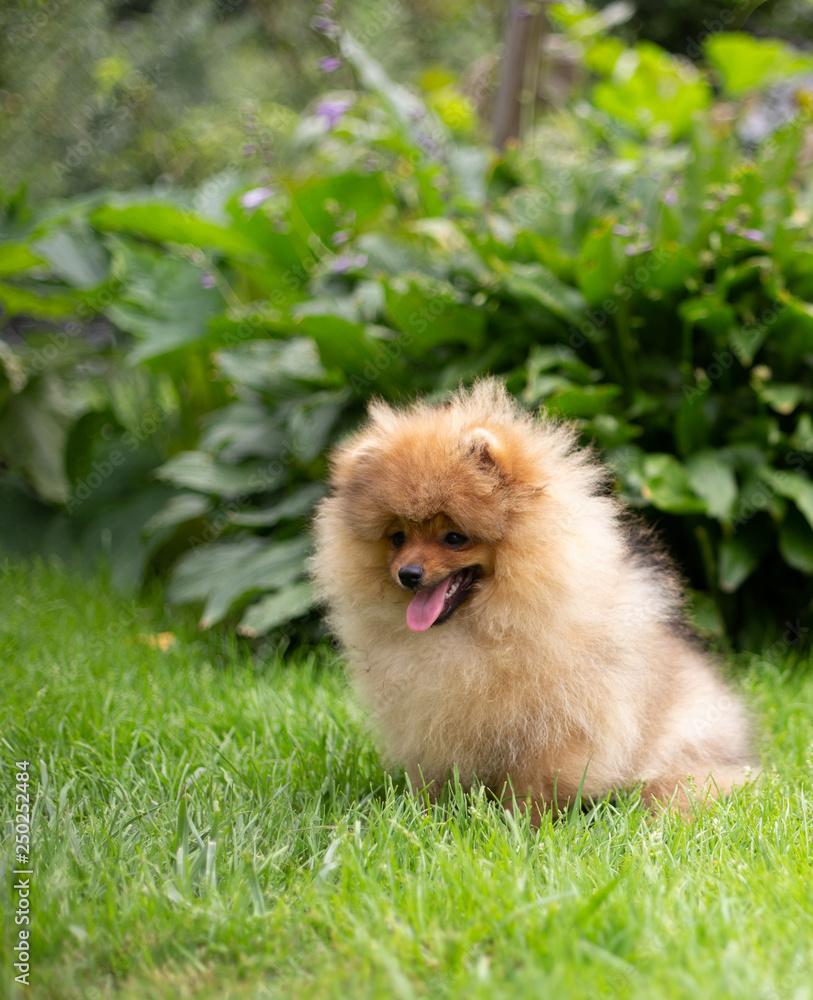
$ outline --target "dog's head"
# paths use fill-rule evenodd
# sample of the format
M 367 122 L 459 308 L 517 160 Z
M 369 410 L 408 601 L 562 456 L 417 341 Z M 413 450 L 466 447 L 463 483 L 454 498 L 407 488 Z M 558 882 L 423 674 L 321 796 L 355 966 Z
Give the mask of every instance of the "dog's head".
M 454 409 L 427 407 L 401 412 L 374 403 L 368 428 L 333 455 L 331 482 L 343 522 L 360 544 L 373 547 L 378 565 L 386 569 L 393 585 L 410 597 L 405 618 L 412 631 L 423 632 L 452 618 L 467 601 L 487 588 L 494 573 L 500 546 L 518 510 L 541 490 L 524 476 L 523 456 L 511 445 L 510 428 L 486 427 Z

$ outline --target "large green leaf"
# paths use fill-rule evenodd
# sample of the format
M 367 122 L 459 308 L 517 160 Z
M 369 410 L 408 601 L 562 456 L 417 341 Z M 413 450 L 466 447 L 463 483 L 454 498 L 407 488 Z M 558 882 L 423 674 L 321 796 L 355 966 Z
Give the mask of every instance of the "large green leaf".
M 711 89 L 694 66 L 687 61 L 678 59 L 650 42 L 639 42 L 634 48 L 625 50 L 614 63 L 611 79 L 601 82 L 595 87 L 593 98 L 597 106 L 625 123 L 632 129 L 644 135 L 664 132 L 673 139 L 679 139 L 688 132 L 694 112 L 709 106 L 712 96 Z
M 482 310 L 460 302 L 450 285 L 425 279 L 419 280 L 388 282 L 385 286 L 386 305 L 394 324 L 404 335 L 398 339 L 406 352 L 413 356 L 420 357 L 428 350 L 439 345 L 465 344 L 471 347 L 478 347 L 482 342 L 485 328 L 486 314 Z
M 275 486 L 283 476 L 282 462 L 256 463 L 249 467 L 230 465 L 216 461 L 211 455 L 200 451 L 184 451 L 174 456 L 154 472 L 156 477 L 171 484 L 226 498 L 230 498 L 262 492 Z
M 201 627 L 207 628 L 222 620 L 234 606 L 241 603 L 249 596 L 258 592 L 282 589 L 302 576 L 310 540 L 304 536 L 287 541 L 274 543 L 267 541 L 259 551 L 226 567 L 217 577 L 212 579 L 201 621 Z
M 804 386 L 796 383 L 783 384 L 777 383 L 757 384 L 756 392 L 759 398 L 777 412 L 781 414 L 790 414 L 800 404 L 805 397 L 807 391 Z
M 263 550 L 267 543 L 261 538 L 246 535 L 238 539 L 227 541 L 219 541 L 193 549 L 184 555 L 175 563 L 168 583 L 167 598 L 174 603 L 182 604 L 207 598 L 218 579 L 231 571 L 233 567 L 251 558 Z
M 599 385 L 575 386 L 561 389 L 549 397 L 547 401 L 547 406 L 571 418 L 591 418 L 604 413 L 612 406 L 612 402 L 620 396 L 622 391 L 619 386 L 611 384 Z
M 724 452 L 706 450 L 694 454 L 686 463 L 686 467 L 689 483 L 694 493 L 704 501 L 708 515 L 719 520 L 728 520 L 733 514 L 737 498 L 737 480 L 730 462 L 730 457 Z
M 125 282 L 119 301 L 108 306 L 106 312 L 113 322 L 136 338 L 136 344 L 129 357 L 132 363 L 153 359 L 206 339 L 209 335 L 207 327 L 208 321 L 222 306 L 222 298 L 218 290 L 201 287 L 201 270 L 187 260 L 165 256 L 159 257 L 119 242 L 118 253 L 125 269 Z
M 18 394 L 12 396 L 0 413 L 0 465 L 23 473 L 34 486 L 39 496 L 49 502 L 62 503 L 68 499 L 70 490 L 64 462 L 66 442 L 71 421 L 58 388 L 52 380 L 43 377 L 32 381 Z
M 106 278 L 109 264 L 108 257 L 99 241 L 99 237 L 87 228 L 73 228 L 55 231 L 40 239 L 32 247 L 47 260 L 50 270 L 68 284 L 81 289 L 87 289 L 101 284 Z
M 41 266 L 46 262 L 44 256 L 34 255 L 26 244 L 5 243 L 0 245 L 0 277 L 4 277 L 25 272 L 37 266 Z
M 758 563 L 758 558 L 752 547 L 737 538 L 724 538 L 720 545 L 718 563 L 718 583 L 721 590 L 726 593 L 734 593 L 753 571 Z
M 735 97 L 777 81 L 813 72 L 813 56 L 799 51 L 783 41 L 769 38 L 757 38 L 744 32 L 710 33 L 703 44 L 706 58 L 720 74 L 726 92 Z
M 340 316 L 328 314 L 319 315 L 309 314 L 298 319 L 298 327 L 311 336 L 316 343 L 322 364 L 328 369 L 334 369 L 364 379 L 365 383 L 372 385 L 377 382 L 392 386 L 397 385 L 396 373 L 401 366 L 402 347 L 395 336 L 384 337 L 385 330 L 370 325 L 348 321 Z
M 282 520 L 291 519 L 297 519 L 304 516 L 310 512 L 315 504 L 325 493 L 325 486 L 321 483 L 309 483 L 270 507 L 257 508 L 243 512 L 236 512 L 231 519 L 235 525 L 251 527 L 265 527 L 274 526 Z
M 542 264 L 509 262 L 501 276 L 504 287 L 512 295 L 533 300 L 542 305 L 555 316 L 569 323 L 577 325 L 588 319 L 588 304 L 581 292 L 577 289 L 564 283 Z
M 673 455 L 653 453 L 645 456 L 643 463 L 643 479 L 641 489 L 642 496 L 658 509 L 669 512 L 686 514 L 704 512 L 706 506 L 693 492 L 687 470 Z
M 77 300 L 55 291 L 44 285 L 34 290 L 33 286 L 29 288 L 20 287 L 0 281 L 0 304 L 9 316 L 21 315 L 37 319 L 54 320 L 68 317 L 76 313 L 81 303 Z
M 813 482 L 806 476 L 798 472 L 779 470 L 763 470 L 761 475 L 773 489 L 779 495 L 793 500 L 808 522 L 813 528 Z
M 168 243 L 214 249 L 237 255 L 256 255 L 259 249 L 256 243 L 234 226 L 227 228 L 201 219 L 196 216 L 173 205 L 156 202 L 140 202 L 120 205 L 112 204 L 102 206 L 91 214 L 90 221 L 97 228 L 103 231 L 135 234 L 160 243 Z
M 151 517 L 144 527 L 145 534 L 149 535 L 163 528 L 174 527 L 188 521 L 196 519 L 205 515 L 211 510 L 211 502 L 208 497 L 199 493 L 182 493 L 171 498 L 160 511 Z
M 813 531 L 809 523 L 805 519 L 795 508 L 791 507 L 788 511 L 779 531 L 779 548 L 783 558 L 787 564 L 800 571 L 807 574 L 813 574 Z
M 580 251 L 577 271 L 579 287 L 588 303 L 592 306 L 600 305 L 614 295 L 614 291 L 626 269 L 621 241 L 613 234 L 614 219 L 603 220 L 599 227 L 591 232 L 583 242 Z
M 279 591 L 262 598 L 248 607 L 237 629 L 240 634 L 252 638 L 266 633 L 278 626 L 305 614 L 313 607 L 315 600 L 311 587 L 306 582 L 290 584 Z
M 233 348 L 217 351 L 215 359 L 222 375 L 239 386 L 278 396 L 286 385 L 293 380 L 308 383 L 318 383 L 324 381 L 326 373 L 313 340 L 308 337 L 293 337 L 285 341 L 252 340 Z

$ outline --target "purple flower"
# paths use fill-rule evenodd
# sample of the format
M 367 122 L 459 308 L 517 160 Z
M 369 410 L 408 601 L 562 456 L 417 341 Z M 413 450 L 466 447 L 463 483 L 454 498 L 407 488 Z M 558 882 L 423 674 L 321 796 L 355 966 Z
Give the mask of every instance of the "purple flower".
M 337 38 L 339 34 L 339 27 L 337 22 L 327 17 L 316 17 L 312 23 L 312 27 L 317 31 L 333 39 Z
M 674 206 L 678 200 L 678 194 L 674 187 L 670 187 L 664 192 L 663 199 L 664 204 L 670 207 Z
M 319 69 L 324 72 L 333 72 L 341 66 L 342 60 L 336 56 L 328 56 L 320 59 L 318 63 Z
M 316 108 L 316 115 L 324 119 L 327 125 L 328 130 L 332 130 L 340 120 L 344 114 L 352 105 L 351 100 L 339 99 L 333 100 L 326 100 L 319 103 Z
M 332 234 L 332 243 L 337 246 L 347 242 L 351 234 L 349 230 L 338 230 Z
M 208 273 L 206 273 L 201 276 L 200 280 L 200 284 L 202 288 L 206 289 L 210 289 L 215 287 L 216 282 L 214 276 Z
M 618 224 L 612 227 L 612 234 L 623 237 L 628 237 L 632 235 L 632 230 L 627 226 Z
M 275 189 L 270 186 L 266 186 L 245 191 L 239 198 L 239 203 L 244 210 L 251 210 L 257 207 L 269 198 L 275 193 Z
M 358 269 L 364 267 L 368 261 L 367 255 L 363 254 L 345 254 L 335 259 L 331 266 L 331 271 L 336 274 L 343 274 L 353 268 Z
M 733 234 L 736 232 L 737 228 L 736 224 L 732 222 L 729 222 L 724 225 L 724 232 L 727 234 Z
M 750 241 L 757 242 L 763 242 L 766 238 L 765 234 L 761 231 L 754 229 L 746 229 L 741 232 L 742 237 Z

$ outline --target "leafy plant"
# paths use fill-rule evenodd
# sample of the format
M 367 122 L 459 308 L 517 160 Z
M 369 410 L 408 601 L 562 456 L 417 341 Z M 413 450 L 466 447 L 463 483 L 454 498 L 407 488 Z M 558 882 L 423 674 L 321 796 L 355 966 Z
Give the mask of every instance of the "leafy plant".
M 798 117 L 755 149 L 743 150 L 732 119 L 716 115 L 703 77 L 648 45 L 620 52 L 614 39 L 604 48 L 581 27 L 573 34 L 596 76 L 572 111 L 544 119 L 526 143 L 500 156 L 471 139 L 470 129 L 453 129 L 414 92 L 394 83 L 353 38 L 339 35 L 336 56 L 353 67 L 362 90 L 332 92 L 305 113 L 277 153 L 274 176 L 248 191 L 224 181 L 204 214 L 189 193 L 112 197 L 88 210 L 89 223 L 110 260 L 118 291 L 105 312 L 129 338 L 129 358 L 154 379 L 167 378 L 181 404 L 182 428 L 155 474 L 175 495 L 147 524 L 147 551 L 171 569 L 169 597 L 203 604 L 202 626 L 230 619 L 247 635 L 260 635 L 306 615 L 311 603 L 304 571 L 309 512 L 322 490 L 326 450 L 361 419 L 366 400 L 375 393 L 392 400 L 442 392 L 483 372 L 498 373 L 529 406 L 543 405 L 574 421 L 612 465 L 624 496 L 661 527 L 694 587 L 707 593 L 697 604 L 709 630 L 740 629 L 763 613 L 795 617 L 813 597 L 813 486 L 808 467 L 813 448 L 811 360 L 813 329 L 813 243 L 809 234 L 811 187 L 799 165 L 806 122 Z

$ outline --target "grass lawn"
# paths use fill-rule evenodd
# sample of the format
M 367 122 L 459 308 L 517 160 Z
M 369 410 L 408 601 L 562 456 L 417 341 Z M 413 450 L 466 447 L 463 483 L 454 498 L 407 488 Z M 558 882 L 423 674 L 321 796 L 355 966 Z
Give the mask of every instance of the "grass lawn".
M 100 580 L 85 582 L 42 565 L 0 571 L 3 701 L 0 711 L 2 758 L 2 957 L 0 991 L 2 997 L 81 998 L 418 997 L 570 997 L 813 998 L 813 808 L 813 673 L 803 651 L 777 645 L 768 658 L 742 657 L 737 676 L 758 717 L 765 772 L 757 784 L 689 824 L 674 818 L 652 819 L 634 798 L 543 827 L 537 835 L 511 822 L 481 796 L 451 796 L 428 812 L 384 773 L 360 713 L 348 697 L 340 667 L 328 647 L 283 661 L 260 661 L 218 636 L 199 635 L 188 618 L 116 598 Z M 31 801 L 30 987 L 14 984 L 15 915 L 21 896 L 12 873 L 16 760 L 29 760 Z M 156 635 L 174 631 L 175 643 L 162 651 Z

